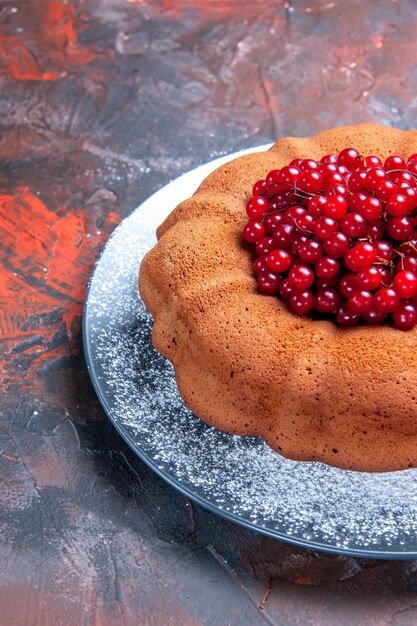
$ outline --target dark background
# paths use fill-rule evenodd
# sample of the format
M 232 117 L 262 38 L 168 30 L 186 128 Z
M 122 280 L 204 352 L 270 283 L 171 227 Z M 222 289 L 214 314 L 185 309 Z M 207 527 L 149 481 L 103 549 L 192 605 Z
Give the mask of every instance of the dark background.
M 0 426 L 0 623 L 14 626 L 143 624 L 320 625 L 347 624 L 400 626 L 417 623 L 417 563 L 373 561 L 323 555 L 267 540 L 206 513 L 172 490 L 133 457 L 105 419 L 88 379 L 82 354 L 81 317 L 86 285 L 96 258 L 114 227 L 150 194 L 181 173 L 216 156 L 290 135 L 307 135 L 336 125 L 372 121 L 405 128 L 415 127 L 417 70 L 417 17 L 414 0 L 337 1 L 197 0 L 23 0 L 0 3 L 0 328 L 2 347 Z

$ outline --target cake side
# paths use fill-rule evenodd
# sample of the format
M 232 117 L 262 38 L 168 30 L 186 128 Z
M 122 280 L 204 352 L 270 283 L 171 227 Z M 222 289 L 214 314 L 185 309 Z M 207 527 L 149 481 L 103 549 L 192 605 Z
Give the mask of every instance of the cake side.
M 353 144 L 359 150 L 384 156 L 393 153 L 408 153 L 415 150 L 417 135 L 383 127 L 363 126 L 328 131 L 310 139 L 283 139 L 267 152 L 240 158 L 216 171 L 205 180 L 192 198 L 175 209 L 159 229 L 160 242 L 143 260 L 140 275 L 140 289 L 143 300 L 155 319 L 153 338 L 155 347 L 174 363 L 180 393 L 187 405 L 205 421 L 227 432 L 261 436 L 276 450 L 285 456 L 299 460 L 320 460 L 340 467 L 371 471 L 398 469 L 417 465 L 416 387 L 417 383 L 416 332 L 406 333 L 387 327 L 340 329 L 330 322 L 295 317 L 278 298 L 258 294 L 252 271 L 251 254 L 241 241 L 241 229 L 246 220 L 245 204 L 253 182 L 274 168 L 286 164 L 295 156 L 315 158 Z

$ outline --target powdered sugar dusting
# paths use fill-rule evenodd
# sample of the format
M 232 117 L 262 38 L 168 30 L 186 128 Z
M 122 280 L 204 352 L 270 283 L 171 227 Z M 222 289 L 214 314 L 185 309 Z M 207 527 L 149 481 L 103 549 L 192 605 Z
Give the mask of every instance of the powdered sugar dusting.
M 221 161 L 216 161 L 175 181 L 157 193 L 122 223 L 110 241 L 96 268 L 90 287 L 85 316 L 86 353 L 101 400 L 112 420 L 137 452 L 166 478 L 187 494 L 223 514 L 263 532 L 302 544 L 353 553 L 365 552 L 373 556 L 392 555 L 417 556 L 417 470 L 379 474 L 359 473 L 335 469 L 319 463 L 301 463 L 283 459 L 258 439 L 227 435 L 202 423 L 183 404 L 176 387 L 172 366 L 151 347 L 152 320 L 138 297 L 137 278 L 141 257 L 155 242 L 155 228 L 178 201 L 191 194 L 200 180 Z

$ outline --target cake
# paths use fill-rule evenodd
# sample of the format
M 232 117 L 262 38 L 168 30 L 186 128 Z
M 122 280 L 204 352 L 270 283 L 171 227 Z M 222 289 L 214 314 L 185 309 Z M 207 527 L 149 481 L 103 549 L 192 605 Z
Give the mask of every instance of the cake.
M 295 315 L 281 297 L 260 293 L 253 269 L 254 254 L 241 236 L 248 219 L 245 208 L 255 182 L 272 170 L 286 166 L 294 159 L 317 159 L 352 146 L 361 153 L 385 158 L 396 153 L 405 158 L 417 150 L 417 131 L 402 131 L 378 125 L 359 125 L 325 131 L 310 138 L 283 138 L 267 151 L 242 156 L 219 168 L 207 177 L 192 197 L 181 203 L 158 228 L 158 243 L 144 258 L 140 268 L 139 287 L 142 299 L 154 319 L 153 340 L 155 348 L 173 363 L 179 391 L 186 405 L 201 419 L 227 433 L 260 437 L 280 455 L 298 461 L 318 461 L 340 468 L 372 472 L 398 470 L 417 466 L 417 326 L 406 332 L 387 324 L 340 327 L 333 320 Z

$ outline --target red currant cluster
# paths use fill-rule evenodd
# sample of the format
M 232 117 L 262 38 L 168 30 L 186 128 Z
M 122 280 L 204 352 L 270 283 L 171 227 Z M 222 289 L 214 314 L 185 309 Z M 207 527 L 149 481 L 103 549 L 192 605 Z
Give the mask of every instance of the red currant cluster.
M 260 292 L 271 295 L 278 294 L 288 302 L 291 310 L 300 315 L 314 311 L 335 316 L 339 325 L 352 326 L 363 320 L 368 323 L 381 323 L 388 318 L 398 329 L 411 329 L 417 322 L 417 154 L 413 154 L 406 162 L 401 156 L 389 156 L 384 163 L 376 156 L 361 157 L 354 148 L 346 148 L 337 155 L 326 155 L 319 162 L 309 159 L 294 159 L 288 166 L 270 172 L 265 180 L 260 180 L 253 186 L 253 194 L 246 206 L 249 221 L 242 232 L 244 240 L 255 245 L 257 257 L 254 266 Z

